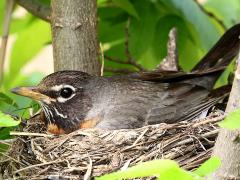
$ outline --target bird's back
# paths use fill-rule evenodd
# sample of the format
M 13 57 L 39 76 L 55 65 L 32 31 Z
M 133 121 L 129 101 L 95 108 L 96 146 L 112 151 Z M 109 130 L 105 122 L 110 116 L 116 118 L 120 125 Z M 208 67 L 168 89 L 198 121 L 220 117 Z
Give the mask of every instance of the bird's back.
M 154 82 L 125 78 L 112 77 L 103 79 L 105 86 L 101 86 L 98 92 L 102 95 L 97 94 L 93 104 L 94 105 L 87 115 L 87 120 L 97 116 L 101 118 L 101 120 L 96 128 L 109 129 L 136 128 L 144 126 L 144 125 L 162 123 L 173 123 L 182 120 L 189 120 L 197 117 L 203 110 L 208 109 L 211 102 L 208 98 L 209 91 L 204 88 L 194 85 L 180 82 L 176 83 L 164 83 Z

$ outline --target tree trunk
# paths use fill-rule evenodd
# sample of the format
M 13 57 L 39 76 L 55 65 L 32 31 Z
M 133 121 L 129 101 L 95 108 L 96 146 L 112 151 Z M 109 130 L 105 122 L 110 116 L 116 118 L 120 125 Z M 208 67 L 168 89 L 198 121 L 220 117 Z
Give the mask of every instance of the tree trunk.
M 51 20 L 53 43 L 54 69 L 55 71 L 64 70 L 80 70 L 91 74 L 100 75 L 100 63 L 98 59 L 98 55 L 99 49 L 97 37 L 97 9 L 96 0 L 52 0 L 51 5 L 52 9 Z
M 221 160 L 221 165 L 219 169 L 215 172 L 213 174 L 212 179 L 222 180 L 229 179 L 240 179 L 240 130 L 235 130 L 221 129 L 219 134 L 214 148 L 213 155 L 219 157 Z M 226 110 L 226 112 L 229 112 L 234 110 L 240 107 L 240 56 L 238 59 L 238 66 L 235 74 L 235 78 L 233 84 L 232 89 Z

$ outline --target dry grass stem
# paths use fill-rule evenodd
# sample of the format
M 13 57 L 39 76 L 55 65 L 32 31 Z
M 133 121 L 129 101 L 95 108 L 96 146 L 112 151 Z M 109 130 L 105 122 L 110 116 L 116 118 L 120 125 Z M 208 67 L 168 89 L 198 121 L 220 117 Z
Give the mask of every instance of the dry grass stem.
M 214 114 L 204 119 L 191 122 L 182 122 L 174 124 L 162 124 L 147 126 L 137 129 L 126 129 L 110 131 L 95 129 L 80 130 L 67 135 L 57 136 L 48 135 L 40 123 L 28 121 L 28 126 L 21 132 L 13 132 L 12 134 L 18 136 L 7 154 L 0 159 L 0 167 L 3 178 L 28 179 L 61 178 L 78 179 L 90 179 L 95 176 L 99 176 L 111 172 L 132 166 L 140 162 L 163 158 L 173 159 L 178 162 L 180 166 L 188 170 L 196 169 L 201 163 L 209 158 L 211 154 L 215 139 L 217 136 L 219 129 L 217 122 L 223 119 L 224 115 Z

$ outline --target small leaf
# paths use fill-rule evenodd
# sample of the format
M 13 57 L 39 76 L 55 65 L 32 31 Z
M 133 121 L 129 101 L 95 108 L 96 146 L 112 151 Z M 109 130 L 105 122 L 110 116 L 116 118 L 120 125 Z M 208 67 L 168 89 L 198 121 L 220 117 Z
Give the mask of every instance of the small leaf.
M 11 139 L 10 132 L 11 131 L 15 128 L 13 127 L 6 127 L 4 128 L 0 128 L 0 139 L 3 140 L 7 139 Z
M 162 159 L 160 160 L 155 160 L 141 163 L 135 166 L 128 168 L 127 170 L 121 171 L 116 172 L 99 177 L 94 178 L 97 180 L 105 180 L 124 179 L 133 178 L 151 176 L 158 176 L 160 180 L 161 179 L 165 179 L 172 180 L 180 177 L 180 179 L 193 180 L 193 176 L 189 173 L 188 172 L 181 169 L 175 161 Z M 174 172 L 174 176 L 172 175 Z
M 138 20 L 139 18 L 138 14 L 135 8 L 132 3 L 128 0 L 113 0 L 114 3 L 121 8 L 131 15 L 137 18 Z
M 4 114 L 4 113 L 0 111 L 0 127 L 8 127 L 15 126 L 19 125 L 20 121 L 17 121 L 13 119 L 10 115 Z
M 0 93 L 0 101 L 4 102 L 15 107 L 18 107 L 14 100 L 10 98 L 10 97 L 5 94 L 1 92 Z
M 229 27 L 230 27 L 238 22 L 240 17 L 239 13 L 240 5 L 240 1 L 238 0 L 233 0 L 229 1 L 223 0 L 209 0 L 204 3 L 204 8 L 208 11 L 212 13 L 216 16 L 223 21 L 223 23 Z
M 201 10 L 198 6 L 194 1 L 184 0 L 178 1 L 180 0 L 161 0 L 161 2 L 165 4 L 171 11 L 175 11 L 184 19 L 188 22 L 190 22 L 194 27 L 194 28 L 199 34 L 200 39 L 203 46 L 206 50 L 210 48 L 216 41 L 219 37 L 219 36 L 222 32 L 222 29 L 219 29 L 219 27 L 215 26 L 210 17 L 203 12 Z
M 160 16 L 154 4 L 149 1 L 145 0 L 137 0 L 139 1 L 134 1 L 134 5 L 137 10 L 139 14 L 140 19 L 131 19 L 131 21 L 129 29 L 129 49 L 130 53 L 134 59 L 135 59 L 142 65 L 147 69 L 152 69 L 158 64 L 160 59 L 158 58 L 154 58 L 153 54 L 152 53 L 152 44 L 154 39 L 154 35 L 156 28 L 157 23 Z
M 220 159 L 217 157 L 212 157 L 206 161 L 196 170 L 193 172 L 196 174 L 203 177 L 204 176 L 205 176 L 213 172 L 219 168 L 221 163 Z
M 229 113 L 225 119 L 223 121 L 219 123 L 220 127 L 225 128 L 232 129 L 236 129 L 240 128 L 240 109 L 233 111 Z

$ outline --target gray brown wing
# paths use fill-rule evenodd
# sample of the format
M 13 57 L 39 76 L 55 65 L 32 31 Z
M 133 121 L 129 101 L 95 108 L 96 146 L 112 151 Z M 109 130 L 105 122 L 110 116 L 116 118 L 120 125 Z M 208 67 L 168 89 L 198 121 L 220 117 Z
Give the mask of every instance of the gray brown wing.
M 201 87 L 188 84 L 182 85 L 184 84 L 179 84 L 174 87 L 169 86 L 169 95 L 164 99 L 160 102 L 156 102 L 153 107 L 149 111 L 147 119 L 148 124 L 169 123 L 175 123 L 181 121 L 188 120 L 192 120 L 197 118 L 204 112 L 221 100 L 223 96 L 209 98 L 209 91 Z
M 121 82 L 121 86 L 116 85 L 113 89 L 119 89 L 114 92 L 108 91 L 107 98 L 101 103 L 102 111 L 102 116 L 103 120 L 97 125 L 98 128 L 107 129 L 112 129 L 135 128 L 141 127 L 145 125 L 151 124 L 155 124 L 164 122 L 169 123 L 173 123 L 178 121 L 183 120 L 193 119 L 217 102 L 208 99 L 209 92 L 205 88 L 190 84 L 182 83 L 171 85 L 167 83 L 159 83 L 132 81 L 129 86 L 129 82 L 125 84 Z M 106 99 L 108 99 L 108 103 L 106 103 Z M 95 108 L 99 110 L 99 106 Z

